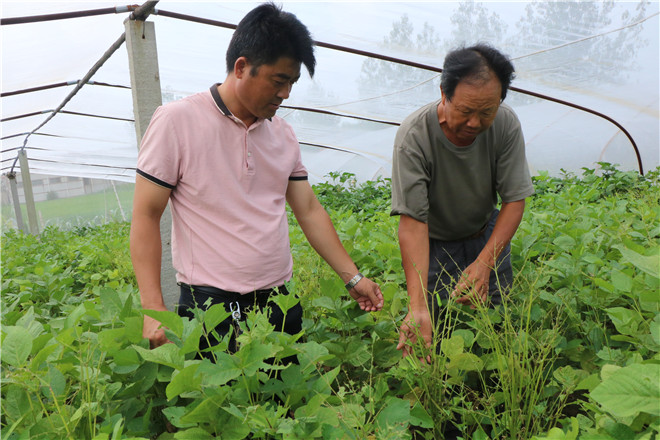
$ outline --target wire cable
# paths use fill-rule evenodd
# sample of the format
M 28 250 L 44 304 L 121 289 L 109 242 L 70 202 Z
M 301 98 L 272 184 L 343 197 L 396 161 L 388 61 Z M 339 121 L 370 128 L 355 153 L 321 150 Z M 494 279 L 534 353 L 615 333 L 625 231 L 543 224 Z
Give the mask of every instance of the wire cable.
M 51 89 L 61 87 L 75 85 L 81 80 L 76 80 L 74 81 L 70 81 L 62 82 L 39 86 L 34 87 L 30 88 L 7 92 L 0 93 L 0 97 L 6 97 L 28 93 Z M 131 87 L 129 86 L 93 81 L 88 81 L 87 84 L 90 85 L 95 85 L 111 87 L 129 89 L 130 91 Z
M 116 51 L 125 42 L 126 36 L 124 32 L 111 46 L 78 83 L 75 87 L 64 100 L 53 112 L 49 117 L 27 135 L 23 144 L 24 149 L 30 136 L 50 121 L 78 92 Z M 153 10 L 159 0 L 151 0 L 146 2 L 142 5 L 135 9 L 133 11 L 128 19 L 136 19 L 145 20 Z M 17 155 L 10 172 L 14 172 L 14 169 L 19 158 Z
M 587 112 L 607 120 L 612 123 L 622 131 L 629 140 L 634 150 L 637 160 L 640 174 L 644 175 L 642 160 L 639 150 L 635 141 L 631 134 L 619 123 L 612 118 L 600 112 L 589 108 L 547 95 L 516 87 L 510 87 L 509 90 L 553 102 Z M 367 57 L 409 66 L 439 73 L 442 73 L 442 68 L 430 65 L 358 49 L 320 41 L 315 41 L 316 46 Z M 206 24 L 233 29 L 235 29 L 236 25 L 172 12 L 154 9 L 153 14 L 165 16 L 178 19 Z

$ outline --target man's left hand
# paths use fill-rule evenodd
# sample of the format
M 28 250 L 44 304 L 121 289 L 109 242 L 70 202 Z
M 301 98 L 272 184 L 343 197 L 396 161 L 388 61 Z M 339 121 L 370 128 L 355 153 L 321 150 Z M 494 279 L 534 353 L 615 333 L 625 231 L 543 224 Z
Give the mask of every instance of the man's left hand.
M 452 292 L 451 297 L 456 298 L 456 301 L 461 304 L 469 304 L 473 310 L 479 302 L 484 303 L 487 301 L 489 290 L 489 283 L 491 268 L 477 259 L 465 269 L 459 281 Z
M 384 302 L 382 293 L 378 284 L 365 277 L 358 282 L 349 292 L 350 296 L 357 301 L 360 308 L 365 311 L 378 311 L 382 309 Z

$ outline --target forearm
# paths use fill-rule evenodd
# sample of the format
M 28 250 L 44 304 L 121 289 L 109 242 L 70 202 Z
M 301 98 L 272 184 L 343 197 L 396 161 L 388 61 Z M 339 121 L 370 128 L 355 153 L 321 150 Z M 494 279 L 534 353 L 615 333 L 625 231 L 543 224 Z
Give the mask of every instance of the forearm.
M 161 269 L 161 257 L 162 247 L 160 233 L 160 221 L 138 213 L 134 213 L 130 235 L 130 245 L 131 257 L 141 297 L 142 308 L 164 310 L 165 307 L 161 289 L 160 275 Z
M 403 267 L 407 285 L 407 291 L 410 298 L 411 309 L 418 309 L 426 307 L 426 295 L 428 279 L 429 265 L 429 246 L 428 225 L 422 222 L 415 220 L 410 217 L 402 215 L 400 219 L 399 230 L 399 241 L 401 252 Z
M 491 268 L 493 268 L 497 259 L 513 237 L 519 226 L 523 216 L 525 205 L 525 199 L 516 202 L 503 203 L 491 236 L 479 255 L 478 260 L 483 264 Z
M 343 246 L 338 236 L 329 216 L 323 207 L 317 202 L 314 207 L 305 215 L 296 219 L 310 244 L 316 251 L 340 277 L 344 283 L 348 282 L 351 278 L 357 274 L 358 269 Z

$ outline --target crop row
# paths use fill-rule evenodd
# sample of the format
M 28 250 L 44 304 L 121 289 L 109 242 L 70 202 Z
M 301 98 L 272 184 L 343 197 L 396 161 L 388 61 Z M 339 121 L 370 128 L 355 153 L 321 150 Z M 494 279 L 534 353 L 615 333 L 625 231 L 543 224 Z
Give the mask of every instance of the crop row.
M 407 298 L 396 234 L 397 219 L 389 216 L 389 181 L 383 180 L 357 185 L 349 174 L 335 175 L 333 181 L 314 187 L 329 212 L 347 250 L 364 273 L 380 283 L 387 303 L 381 312 L 365 314 L 346 296 L 343 286 L 306 242 L 295 222 L 290 223 L 295 272 L 289 287 L 296 294 L 278 301 L 284 310 L 300 300 L 305 311 L 302 333 L 294 336 L 279 333 L 260 312 L 248 314 L 236 355 L 228 355 L 225 341 L 214 350 L 215 362 L 196 359 L 197 341 L 229 314 L 219 306 L 197 312 L 195 320 L 180 319 L 174 312 L 148 312 L 165 324 L 171 343 L 150 351 L 141 334 L 142 312 L 128 253 L 128 223 L 119 223 L 69 230 L 49 228 L 38 237 L 9 232 L 2 236 L 2 439 L 143 439 L 342 438 L 601 439 L 653 439 L 660 431 L 660 232 L 657 170 L 644 177 L 602 164 L 600 173 L 586 169 L 582 176 L 534 177 L 537 194 L 529 200 L 524 219 L 511 247 L 515 276 L 513 290 L 500 307 L 471 309 L 448 302 L 442 318 L 443 330 L 435 333 L 435 350 L 416 347 L 416 355 L 403 359 L 395 348 L 399 324 L 406 312 Z M 282 362 L 293 355 L 298 362 Z M 430 363 L 418 361 L 428 355 Z

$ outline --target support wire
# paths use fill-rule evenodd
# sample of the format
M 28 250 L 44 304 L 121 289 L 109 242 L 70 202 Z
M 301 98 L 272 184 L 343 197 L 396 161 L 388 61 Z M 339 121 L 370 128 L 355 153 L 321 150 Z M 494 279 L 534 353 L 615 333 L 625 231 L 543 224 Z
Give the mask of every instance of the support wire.
M 91 78 L 126 40 L 125 31 L 109 48 L 80 81 L 78 81 L 75 87 L 63 101 L 42 123 L 29 133 L 27 134 L 23 144 L 22 151 L 24 149 L 30 136 L 41 128 L 51 120 L 54 116 L 60 112 L 63 108 L 78 92 L 83 86 L 89 82 Z M 146 2 L 141 6 L 135 8 L 128 19 L 132 19 L 145 20 L 153 11 L 159 0 L 151 0 Z M 19 159 L 18 154 L 11 168 L 10 172 L 14 172 L 14 169 Z M 123 12 L 129 12 L 128 8 Z

